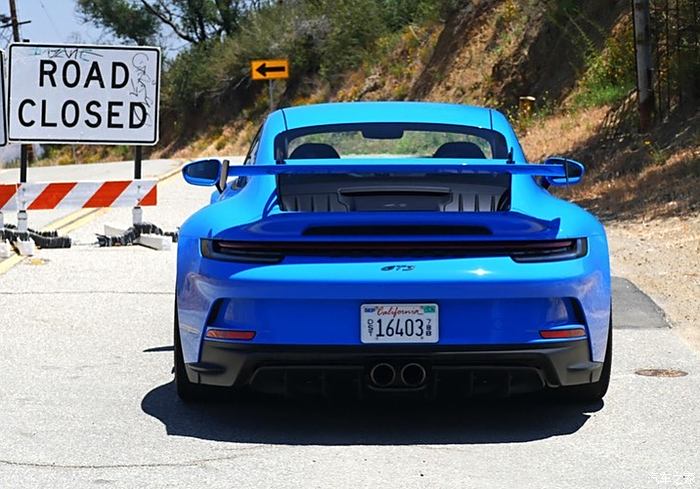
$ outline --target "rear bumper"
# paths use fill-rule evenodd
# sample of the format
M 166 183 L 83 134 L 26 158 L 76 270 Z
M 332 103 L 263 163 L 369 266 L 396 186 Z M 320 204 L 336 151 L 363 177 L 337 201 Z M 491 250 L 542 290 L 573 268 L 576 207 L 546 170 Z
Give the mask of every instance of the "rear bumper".
M 245 387 L 264 392 L 285 394 L 297 391 L 327 393 L 335 389 L 361 393 L 373 389 L 369 377 L 369 370 L 378 363 L 385 362 L 398 368 L 410 362 L 420 363 L 427 370 L 427 381 L 418 388 L 409 389 L 391 388 L 382 390 L 419 390 L 430 393 L 447 392 L 466 395 L 485 393 L 505 395 L 538 390 L 546 386 L 551 387 L 583 384 L 598 381 L 603 363 L 591 362 L 588 343 L 585 339 L 539 345 L 471 347 L 439 346 L 432 345 L 427 348 L 408 347 L 328 346 L 283 346 L 242 344 L 213 341 L 203 341 L 200 362 L 185 364 L 190 381 L 207 385 Z
M 294 257 L 273 265 L 230 263 L 201 258 L 194 263 L 180 261 L 177 291 L 178 314 L 185 361 L 189 363 L 207 361 L 200 355 L 207 328 L 255 331 L 254 343 L 261 346 L 303 345 L 309 347 L 360 345 L 359 328 L 362 304 L 393 303 L 438 303 L 440 314 L 440 346 L 459 350 L 464 345 L 477 345 L 492 348 L 507 345 L 529 345 L 537 342 L 543 349 L 549 344 L 541 338 L 540 331 L 572 324 L 582 325 L 586 329 L 591 355 L 587 360 L 600 361 L 604 358 L 610 307 L 609 278 L 606 265 L 600 263 L 600 254 L 595 252 L 602 244 L 590 237 L 591 249 L 586 257 L 561 262 L 517 263 L 508 257 L 430 259 L 336 258 Z

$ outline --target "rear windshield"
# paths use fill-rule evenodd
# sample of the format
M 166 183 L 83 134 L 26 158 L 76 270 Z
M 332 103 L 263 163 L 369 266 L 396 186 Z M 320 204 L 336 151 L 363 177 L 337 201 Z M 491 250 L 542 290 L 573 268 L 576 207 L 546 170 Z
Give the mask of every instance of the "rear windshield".
M 507 150 L 504 136 L 496 131 L 469 126 L 414 123 L 361 123 L 353 124 L 312 126 L 286 131 L 276 137 L 275 159 L 364 158 L 370 157 L 451 158 L 500 159 L 507 158 Z

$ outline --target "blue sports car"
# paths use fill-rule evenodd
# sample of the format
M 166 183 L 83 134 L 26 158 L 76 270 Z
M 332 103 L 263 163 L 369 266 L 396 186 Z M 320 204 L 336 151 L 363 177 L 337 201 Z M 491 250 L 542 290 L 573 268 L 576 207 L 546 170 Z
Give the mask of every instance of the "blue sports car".
M 182 400 L 197 400 L 220 388 L 292 395 L 372 395 L 387 392 L 413 393 L 424 397 L 503 396 L 546 389 L 580 401 L 601 400 L 608 387 L 612 356 L 610 271 L 606 235 L 601 223 L 584 209 L 550 195 L 548 186 L 574 184 L 583 177 L 583 165 L 564 158 L 549 158 L 542 164 L 529 164 L 509 123 L 498 110 L 459 105 L 407 102 L 361 102 L 312 105 L 272 111 L 256 135 L 242 165 L 212 159 L 191 162 L 182 171 L 190 184 L 217 186 L 211 202 L 183 223 L 178 246 L 174 339 L 176 389 Z

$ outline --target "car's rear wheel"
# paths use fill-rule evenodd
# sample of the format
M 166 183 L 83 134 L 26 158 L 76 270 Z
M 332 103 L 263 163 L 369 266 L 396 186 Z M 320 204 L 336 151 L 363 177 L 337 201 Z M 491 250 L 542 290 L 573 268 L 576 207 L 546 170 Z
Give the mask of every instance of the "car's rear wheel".
M 568 401 L 579 402 L 596 402 L 602 400 L 606 394 L 608 389 L 611 375 L 612 355 L 613 346 L 612 333 L 613 326 L 612 319 L 612 312 L 611 310 L 606 352 L 601 375 L 598 381 L 588 384 L 558 388 L 556 392 L 560 398 Z
M 176 304 L 174 314 L 174 369 L 176 389 L 178 397 L 185 402 L 193 402 L 202 401 L 208 399 L 212 396 L 212 387 L 200 385 L 190 381 L 186 371 L 180 335 L 177 308 Z

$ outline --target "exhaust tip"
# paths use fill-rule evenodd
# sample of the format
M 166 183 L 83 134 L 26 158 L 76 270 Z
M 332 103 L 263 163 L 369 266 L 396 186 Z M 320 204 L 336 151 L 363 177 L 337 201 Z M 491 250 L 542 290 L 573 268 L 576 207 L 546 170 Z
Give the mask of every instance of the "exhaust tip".
M 387 363 L 380 363 L 371 368 L 369 376 L 372 383 L 377 387 L 387 387 L 393 384 L 396 379 L 396 371 L 394 367 Z
M 410 387 L 418 387 L 424 384 L 427 378 L 426 369 L 421 365 L 417 363 L 409 363 L 402 367 L 400 374 L 400 378 L 403 384 Z

